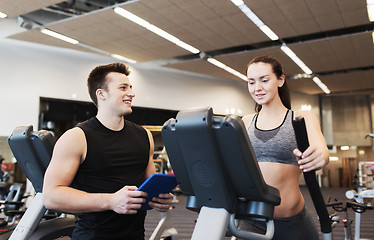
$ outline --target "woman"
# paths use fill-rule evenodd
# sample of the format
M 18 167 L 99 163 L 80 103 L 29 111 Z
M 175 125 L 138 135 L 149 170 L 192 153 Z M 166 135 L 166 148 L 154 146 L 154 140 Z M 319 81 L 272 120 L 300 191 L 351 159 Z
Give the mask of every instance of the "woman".
M 284 73 L 281 65 L 275 58 L 268 56 L 259 56 L 250 61 L 247 67 L 248 87 L 249 92 L 256 103 L 256 114 L 244 115 L 243 120 L 245 124 L 264 179 L 267 184 L 280 190 L 281 204 L 275 208 L 274 215 L 275 230 L 274 239 L 313 240 L 318 239 L 318 231 L 304 205 L 304 200 L 299 188 L 299 178 L 300 170 L 305 172 L 323 168 L 328 162 L 328 151 L 325 140 L 321 132 L 318 121 L 311 111 L 291 111 L 290 97 Z M 310 147 L 303 152 L 298 150 L 292 125 L 292 121 L 297 115 L 305 118 Z M 242 229 L 254 228 L 247 222 L 241 222 Z

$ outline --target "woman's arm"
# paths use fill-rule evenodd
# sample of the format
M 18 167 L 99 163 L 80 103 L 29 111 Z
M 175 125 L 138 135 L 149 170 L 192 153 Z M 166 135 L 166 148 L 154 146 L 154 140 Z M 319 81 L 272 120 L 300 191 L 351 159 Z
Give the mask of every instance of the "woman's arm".
M 312 111 L 299 111 L 295 112 L 296 116 L 304 117 L 307 130 L 309 143 L 310 145 L 303 153 L 297 149 L 294 150 L 293 154 L 301 159 L 298 162 L 302 171 L 307 172 L 313 170 L 317 170 L 322 168 L 329 163 L 329 151 L 324 137 L 321 131 L 320 125 L 318 120 Z

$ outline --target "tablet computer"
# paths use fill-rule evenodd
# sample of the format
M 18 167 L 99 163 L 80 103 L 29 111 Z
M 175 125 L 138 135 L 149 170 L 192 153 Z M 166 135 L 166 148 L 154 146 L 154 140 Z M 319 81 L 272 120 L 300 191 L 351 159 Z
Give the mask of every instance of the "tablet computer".
M 176 177 L 174 175 L 164 174 L 153 174 L 136 190 L 140 191 L 147 192 L 148 196 L 140 209 L 143 210 L 148 210 L 152 209 L 148 204 L 152 199 L 153 197 L 157 197 L 160 195 L 159 194 L 171 192 L 177 185 Z

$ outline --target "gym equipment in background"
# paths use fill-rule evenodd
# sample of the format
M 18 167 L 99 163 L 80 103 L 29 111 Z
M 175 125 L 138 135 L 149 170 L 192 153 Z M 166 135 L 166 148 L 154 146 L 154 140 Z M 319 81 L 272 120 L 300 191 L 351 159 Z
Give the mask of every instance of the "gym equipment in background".
M 344 212 L 345 214 L 344 218 L 342 219 L 338 216 L 335 213 L 331 214 L 332 224 L 335 225 L 341 220 L 344 225 L 344 232 L 345 240 L 360 240 L 360 228 L 361 220 L 360 222 L 361 217 L 360 214 L 362 214 L 367 210 L 371 210 L 374 208 L 373 207 L 354 201 L 346 201 L 342 202 L 340 201 L 337 201 L 333 202 L 329 202 L 325 205 L 328 207 L 332 207 L 336 212 Z M 352 222 L 349 217 L 348 210 L 351 209 L 355 212 L 356 219 L 355 224 L 355 236 L 353 239 L 352 236 L 351 226 Z M 359 215 L 359 218 L 357 218 L 357 215 Z M 346 191 L 349 192 L 351 191 Z
M 9 145 L 16 159 L 18 164 L 26 176 L 31 182 L 35 190 L 36 194 L 30 205 L 9 238 L 11 240 L 38 239 L 42 239 L 46 238 L 51 239 L 58 238 L 62 236 L 71 236 L 75 223 L 75 217 L 64 217 L 47 220 L 40 223 L 47 209 L 44 206 L 42 200 L 42 192 L 44 173 L 50 161 L 55 140 L 51 133 L 45 130 L 33 131 L 33 127 L 31 126 L 21 126 L 16 128 L 11 135 L 8 140 Z
M 347 191 L 345 195 L 348 199 L 352 200 L 355 202 L 349 201 L 353 207 L 351 207 L 355 212 L 355 230 L 354 239 L 359 240 L 360 238 L 361 218 L 361 214 L 367 209 L 373 209 L 372 203 L 374 198 L 374 162 L 358 162 L 358 177 L 359 181 L 357 189 Z M 348 229 L 349 236 L 351 233 L 350 229 Z M 350 228 L 350 223 L 348 223 L 348 224 Z
M 24 196 L 23 184 L 19 183 L 15 183 L 10 186 L 7 195 L 4 200 L 0 200 L 0 206 L 1 214 L 5 217 L 0 219 L 0 235 L 13 230 L 17 224 L 17 219 L 23 215 L 25 211 L 21 209 L 24 205 L 26 203 L 22 200 L 28 196 Z

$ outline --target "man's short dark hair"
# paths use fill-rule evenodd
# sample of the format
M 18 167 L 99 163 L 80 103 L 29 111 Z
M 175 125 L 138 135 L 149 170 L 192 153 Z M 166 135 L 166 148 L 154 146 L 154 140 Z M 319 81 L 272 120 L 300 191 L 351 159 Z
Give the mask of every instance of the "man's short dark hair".
M 127 77 L 130 73 L 130 72 L 127 66 L 123 63 L 118 62 L 116 63 L 109 64 L 105 65 L 102 65 L 98 66 L 91 71 L 87 80 L 87 83 L 89 94 L 92 100 L 97 107 L 97 98 L 96 93 L 97 89 L 101 89 L 108 90 L 107 87 L 107 80 L 106 76 L 111 72 L 116 72 L 125 74 Z

